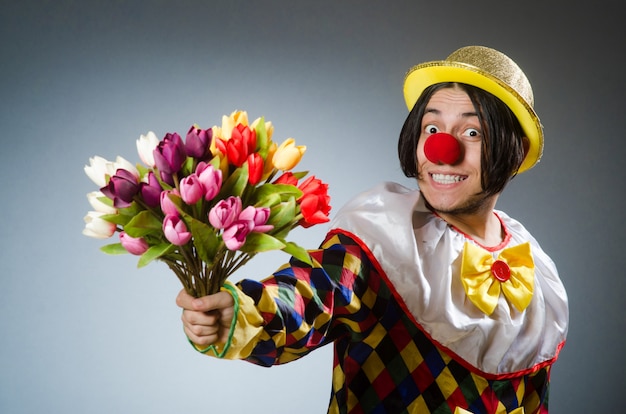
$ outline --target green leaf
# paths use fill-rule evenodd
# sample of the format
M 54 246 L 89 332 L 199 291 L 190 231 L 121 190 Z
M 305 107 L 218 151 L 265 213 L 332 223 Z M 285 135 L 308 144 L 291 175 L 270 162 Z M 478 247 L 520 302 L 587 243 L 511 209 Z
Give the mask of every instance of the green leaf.
M 139 206 L 137 202 L 133 201 L 130 206 L 118 209 L 118 213 L 125 216 L 132 217 L 136 215 L 140 212 L 145 210 L 141 207 Z
M 265 233 L 252 232 L 247 235 L 245 244 L 240 248 L 240 251 L 248 253 L 252 253 L 263 252 L 274 250 L 282 250 L 286 245 L 281 241 L 272 236 Z
M 127 254 L 129 252 L 120 244 L 122 243 L 116 243 L 112 244 L 109 244 L 101 247 L 100 250 L 106 254 L 115 255 Z
M 137 265 L 138 268 L 142 268 L 154 260 L 167 254 L 175 250 L 176 248 L 173 244 L 167 243 L 162 243 L 157 245 L 151 246 L 146 252 L 141 255 Z
M 189 225 L 193 238 L 193 242 L 199 258 L 204 262 L 210 265 L 212 264 L 219 248 L 220 244 L 220 239 L 213 227 L 188 215 L 185 215 L 185 220 Z
M 107 214 L 100 216 L 100 218 L 108 222 L 119 225 L 124 226 L 132 219 L 132 217 L 124 215 L 118 214 Z
M 280 203 L 281 202 L 281 198 L 280 194 L 274 193 L 270 193 L 265 195 L 262 199 L 259 200 L 254 197 L 250 200 L 251 205 L 253 205 L 258 208 L 265 207 L 270 208 Z
M 293 197 L 293 198 L 297 199 L 302 196 L 302 191 L 293 185 L 283 184 L 275 184 L 267 183 L 269 184 L 264 184 L 256 188 L 254 192 L 253 199 L 256 200 L 255 205 L 268 205 L 267 200 L 274 198 L 278 195 L 281 201 L 286 201 Z M 276 204 L 274 203 L 269 205 Z
M 309 172 L 307 171 L 303 171 L 301 172 L 292 172 L 293 175 L 299 180 L 305 177 Z
M 307 250 L 292 242 L 288 242 L 283 250 L 285 252 L 289 254 L 299 260 L 310 265 L 313 264 L 310 256 Z
M 140 163 L 137 163 L 136 166 L 141 178 L 145 177 L 151 170 L 147 167 L 144 165 Z
M 155 232 L 162 233 L 162 222 L 157 218 L 148 210 L 144 210 L 133 217 L 124 227 L 124 231 L 131 237 L 142 237 Z
M 220 199 L 224 199 L 230 196 L 236 196 L 241 197 L 246 186 L 248 181 L 248 167 L 247 163 L 243 163 L 242 167 L 237 168 L 228 178 L 224 183 L 220 192 L 217 198 Z
M 276 228 L 280 228 L 293 221 L 296 215 L 296 203 L 295 198 L 292 197 L 287 201 L 281 203 L 270 208 L 270 216 L 268 220 L 267 224 L 272 225 Z
M 270 141 L 268 138 L 266 126 L 264 117 L 261 117 L 260 121 L 257 124 L 255 129 L 256 135 L 257 145 L 258 151 L 264 160 L 267 156 Z

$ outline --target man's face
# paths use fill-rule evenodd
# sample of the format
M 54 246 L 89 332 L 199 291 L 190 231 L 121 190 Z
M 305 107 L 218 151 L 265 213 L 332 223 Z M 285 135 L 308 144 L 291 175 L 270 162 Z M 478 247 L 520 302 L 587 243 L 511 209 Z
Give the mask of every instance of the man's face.
M 482 196 L 481 175 L 481 158 L 482 132 L 479 118 L 467 93 L 458 87 L 441 89 L 434 93 L 426 107 L 417 149 L 418 185 L 425 199 L 435 211 L 441 214 L 458 215 L 474 214 L 494 207 L 497 196 Z M 424 152 L 424 145 L 429 136 L 438 132 L 444 132 L 456 137 L 460 146 L 460 158 L 452 164 L 434 163 L 428 160 Z

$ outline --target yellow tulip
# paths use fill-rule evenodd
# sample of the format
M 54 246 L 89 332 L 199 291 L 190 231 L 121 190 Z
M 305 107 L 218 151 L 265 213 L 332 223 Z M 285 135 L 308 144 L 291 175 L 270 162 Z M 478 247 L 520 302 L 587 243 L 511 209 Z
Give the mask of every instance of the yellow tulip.
M 248 116 L 246 111 L 234 111 L 228 116 L 223 115 L 222 120 L 222 125 L 221 130 L 222 138 L 226 140 L 230 139 L 233 128 L 240 124 L 248 127 Z
M 296 146 L 294 138 L 288 138 L 277 148 L 272 158 L 272 163 L 274 167 L 280 170 L 285 171 L 292 169 L 299 163 L 303 155 L 306 150 L 306 146 Z

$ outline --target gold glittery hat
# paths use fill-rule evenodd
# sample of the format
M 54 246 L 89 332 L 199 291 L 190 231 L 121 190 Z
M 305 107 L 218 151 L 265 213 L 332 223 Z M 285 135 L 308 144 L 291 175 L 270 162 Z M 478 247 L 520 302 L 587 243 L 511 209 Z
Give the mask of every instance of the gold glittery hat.
M 512 111 L 518 119 L 529 142 L 528 152 L 518 172 L 520 173 L 533 167 L 540 160 L 543 150 L 543 132 L 541 124 L 533 108 L 534 100 L 531 86 L 526 76 L 515 62 L 499 51 L 484 46 L 468 46 L 459 49 L 454 52 L 443 61 L 435 61 L 423 63 L 415 66 L 408 71 L 405 78 L 403 91 L 407 107 L 411 110 L 422 93 L 428 86 L 443 82 L 455 82 L 469 84 L 480 88 L 494 95 L 504 102 Z

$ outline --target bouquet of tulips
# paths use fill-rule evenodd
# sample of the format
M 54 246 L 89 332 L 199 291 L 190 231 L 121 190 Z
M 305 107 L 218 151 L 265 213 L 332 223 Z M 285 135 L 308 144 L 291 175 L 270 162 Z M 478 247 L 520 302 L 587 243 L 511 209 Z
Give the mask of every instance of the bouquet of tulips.
M 84 235 L 105 239 L 119 233 L 119 242 L 103 246 L 102 251 L 111 254 L 131 253 L 139 256 L 138 268 L 156 260 L 166 263 L 179 279 L 188 293 L 197 297 L 217 292 L 229 276 L 258 253 L 273 250 L 282 250 L 300 260 L 310 263 L 310 257 L 305 249 L 287 239 L 289 232 L 297 226 L 307 227 L 328 221 L 329 205 L 328 186 L 313 176 L 307 177 L 308 172 L 292 172 L 307 148 L 296 145 L 293 138 L 289 138 L 279 145 L 272 141 L 273 125 L 260 118 L 249 124 L 246 111 L 235 111 L 229 116 L 222 116 L 222 124 L 205 130 L 194 124 L 188 131 L 184 141 L 178 133 L 169 133 L 160 141 L 152 131 L 136 140 L 141 163 L 135 165 L 119 156 L 112 162 L 96 155 L 85 168 L 86 173 L 100 190 L 86 195 L 93 209 L 85 217 Z

